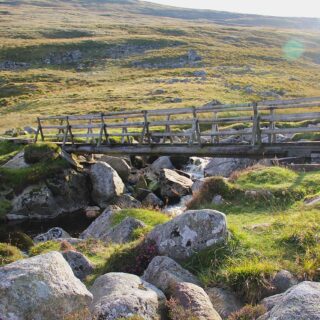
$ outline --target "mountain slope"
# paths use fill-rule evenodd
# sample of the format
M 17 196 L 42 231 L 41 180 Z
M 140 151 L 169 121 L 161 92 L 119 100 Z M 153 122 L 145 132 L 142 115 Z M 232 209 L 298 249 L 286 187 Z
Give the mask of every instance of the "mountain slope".
M 140 108 L 164 108 L 200 105 L 214 99 L 224 102 L 236 102 L 265 99 L 320 95 L 320 67 L 319 32 L 311 30 L 275 28 L 276 23 L 302 24 L 303 19 L 281 19 L 277 18 L 172 8 L 139 1 L 96 1 L 76 0 L 62 1 L 34 0 L 0 1 L 0 128 L 7 128 L 32 123 L 38 114 L 77 113 Z M 262 26 L 269 23 L 272 28 Z M 313 24 L 312 19 L 307 22 Z

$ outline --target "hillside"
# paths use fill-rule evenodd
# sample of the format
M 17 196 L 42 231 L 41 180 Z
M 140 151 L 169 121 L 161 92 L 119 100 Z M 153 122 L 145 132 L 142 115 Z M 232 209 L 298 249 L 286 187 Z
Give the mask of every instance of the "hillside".
M 103 111 L 139 108 L 166 108 L 184 106 L 199 106 L 215 99 L 225 103 L 266 99 L 272 99 L 320 95 L 318 19 L 264 17 L 212 11 L 181 9 L 137 1 L 90 1 L 72 0 L 68 1 L 22 0 L 18 1 L 0 1 L 0 128 L 6 129 L 33 123 L 36 116 L 42 114 L 97 112 Z

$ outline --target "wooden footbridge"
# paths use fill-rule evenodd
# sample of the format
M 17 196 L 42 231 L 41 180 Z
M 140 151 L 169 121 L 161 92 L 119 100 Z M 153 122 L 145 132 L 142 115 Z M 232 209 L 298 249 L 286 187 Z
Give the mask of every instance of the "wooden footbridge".
M 60 144 L 68 152 L 83 154 L 163 155 L 207 156 L 224 157 L 289 157 L 302 156 L 307 157 L 314 153 L 320 153 L 320 97 L 288 100 L 268 101 L 252 103 L 221 105 L 208 105 L 200 107 L 148 110 L 142 110 L 87 114 L 83 115 L 65 115 L 42 117 L 38 117 L 38 127 L 35 140 L 50 141 Z

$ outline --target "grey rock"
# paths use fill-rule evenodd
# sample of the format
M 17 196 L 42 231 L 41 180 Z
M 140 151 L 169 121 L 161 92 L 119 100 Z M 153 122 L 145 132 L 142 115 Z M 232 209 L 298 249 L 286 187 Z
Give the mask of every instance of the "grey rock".
M 29 134 L 36 134 L 37 131 L 38 130 L 33 127 L 29 126 L 26 126 L 22 129 L 25 131 Z
M 228 177 L 234 172 L 238 170 L 244 169 L 254 164 L 254 160 L 250 159 L 236 158 L 213 158 L 204 169 L 204 173 L 206 177 L 215 176 L 219 176 Z
M 215 195 L 212 200 L 212 203 L 216 205 L 222 205 L 224 202 L 224 200 L 222 196 L 220 195 Z
M 188 211 L 181 215 L 164 224 L 156 226 L 148 235 L 147 238 L 156 242 L 160 254 L 169 256 L 174 259 L 184 259 L 191 256 L 191 255 L 215 244 L 225 241 L 227 237 L 226 217 L 223 213 L 213 210 L 206 209 L 200 210 Z
M 58 227 L 54 227 L 56 228 L 52 228 L 45 233 L 38 235 L 33 239 L 36 243 L 49 241 L 57 239 L 70 238 L 71 236 L 65 231 L 62 228 Z
M 124 194 L 120 196 L 113 199 L 110 203 L 122 209 L 131 208 L 141 208 L 142 206 L 141 202 L 130 195 L 126 194 Z
M 121 179 L 115 170 L 111 166 L 106 163 L 102 162 L 98 162 L 92 166 L 90 170 L 90 175 L 92 183 L 93 188 L 92 195 L 93 200 L 101 207 L 106 207 L 109 203 L 114 197 L 119 196 L 124 193 L 125 187 Z
M 135 229 L 147 227 L 146 226 L 142 221 L 141 223 L 141 221 L 131 217 L 127 217 L 121 222 L 115 226 L 110 228 L 100 239 L 105 242 L 109 243 L 117 243 L 119 244 L 129 242 L 133 240 L 133 233 Z
M 169 169 L 163 169 L 160 173 L 160 189 L 161 195 L 163 198 L 174 199 L 178 199 L 183 196 L 191 193 L 191 188 L 194 182 L 190 179 L 181 175 L 174 171 Z
M 195 180 L 192 186 L 192 194 L 194 195 L 200 191 L 203 186 L 205 182 L 205 179 L 198 179 L 196 180 Z
M 163 156 L 161 157 L 160 157 L 152 163 L 151 168 L 152 171 L 158 174 L 160 173 L 162 169 L 174 169 L 174 167 L 170 159 L 171 158 L 167 156 Z
M 5 62 L 0 62 L 0 70 L 11 70 L 24 69 L 29 67 L 30 65 L 30 64 L 23 62 L 7 61 L 3 61 Z
M 95 218 L 99 216 L 101 210 L 100 207 L 96 206 L 90 206 L 86 208 L 85 207 L 85 211 L 86 217 L 91 218 Z
M 12 210 L 7 216 L 8 220 L 31 219 L 38 219 L 53 218 L 57 216 L 64 211 L 58 206 L 50 189 L 44 184 L 40 184 L 38 185 L 32 185 L 24 189 L 22 193 L 13 199 L 12 204 Z
M 184 282 L 193 283 L 197 285 L 201 285 L 197 278 L 188 271 L 183 268 L 176 262 L 172 259 L 168 257 L 164 256 L 157 256 L 151 261 L 144 273 L 142 278 L 146 281 L 154 285 L 165 293 L 165 294 L 170 295 L 170 291 L 177 283 Z
M 81 281 L 74 276 L 71 268 L 61 254 L 57 252 L 51 252 L 46 254 L 33 257 L 15 262 L 0 268 L 0 312 L 1 318 L 8 320 L 21 320 L 30 319 L 39 320 L 43 319 L 50 320 L 62 319 L 71 314 L 80 310 L 84 310 L 92 301 L 92 295 Z
M 105 210 L 104 210 L 102 214 L 91 223 L 88 228 L 81 233 L 80 236 L 81 239 L 88 239 L 92 238 L 97 239 L 101 239 L 110 228 L 112 228 L 114 215 L 117 214 L 115 213 L 121 209 L 117 207 L 108 206 Z
M 202 57 L 198 54 L 196 50 L 189 50 L 188 53 L 188 58 L 189 62 L 194 62 L 203 60 L 202 59 Z
M 81 253 L 76 251 L 68 250 L 69 251 L 64 251 L 62 254 L 63 256 L 70 266 L 74 274 L 78 279 L 83 280 L 94 271 L 94 267 L 90 261 Z
M 164 319 L 163 312 L 165 308 L 165 296 L 161 291 L 152 285 L 144 281 L 137 276 L 131 274 L 119 273 L 108 273 L 97 278 L 91 289 L 94 298 L 91 307 L 92 315 L 98 319 L 113 320 L 130 317 L 136 315 L 141 317 L 146 320 L 157 320 Z
M 289 271 L 285 270 L 280 270 L 275 276 L 272 280 L 272 285 L 275 287 L 276 291 L 275 293 L 282 293 L 286 291 L 291 287 L 298 284 L 298 281 Z
M 262 304 L 267 306 L 269 310 L 265 315 L 261 316 L 258 320 L 306 320 L 320 320 L 320 283 L 306 281 L 292 287 L 284 293 L 271 297 L 267 298 L 262 301 Z
M 29 165 L 25 162 L 24 155 L 24 151 L 22 151 L 17 154 L 11 159 L 2 166 L 4 168 L 18 169 L 23 168 L 29 167 Z
M 142 202 L 142 204 L 144 207 L 151 208 L 162 208 L 164 206 L 164 202 L 158 197 L 153 193 L 149 193 Z
M 198 70 L 200 71 L 196 71 L 192 74 L 196 77 L 206 77 L 207 76 L 207 72 L 203 70 Z
M 214 308 L 224 320 L 225 319 L 232 313 L 237 311 L 243 307 L 243 303 L 230 291 L 229 290 L 215 287 L 210 287 L 212 288 L 206 288 L 205 290 L 209 297 L 212 304 Z
M 163 89 L 156 89 L 152 91 L 152 94 L 155 95 L 160 95 L 165 93 L 166 91 Z
M 180 305 L 185 309 L 190 310 L 191 314 L 198 320 L 221 320 L 221 318 L 217 312 L 214 308 L 208 296 L 204 290 L 200 287 L 196 285 L 191 283 L 184 282 L 182 283 L 177 283 L 172 290 L 172 296 L 177 302 Z
M 129 165 L 123 158 L 110 156 L 104 155 L 102 155 L 99 160 L 99 161 L 104 162 L 108 164 L 117 172 L 121 179 L 125 182 L 127 182 L 131 171 L 131 167 Z

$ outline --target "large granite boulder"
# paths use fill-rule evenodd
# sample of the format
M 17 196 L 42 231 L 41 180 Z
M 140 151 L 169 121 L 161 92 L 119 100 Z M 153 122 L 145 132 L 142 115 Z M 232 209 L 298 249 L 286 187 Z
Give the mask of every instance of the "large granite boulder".
M 59 227 L 56 227 L 52 228 L 45 233 L 37 235 L 33 240 L 37 243 L 40 242 L 44 242 L 58 239 L 69 238 L 71 237 L 68 233 L 61 228 Z
M 81 281 L 75 277 L 69 265 L 60 253 L 56 252 L 51 252 L 46 254 L 18 261 L 0 268 L 0 317 L 7 320 L 21 320 L 30 319 L 39 320 L 43 319 L 50 320 L 63 319 L 69 315 L 86 309 L 92 300 L 92 295 Z
M 217 176 L 229 177 L 232 173 L 238 170 L 244 169 L 254 164 L 254 160 L 250 159 L 242 158 L 213 158 L 206 166 L 204 169 L 204 174 L 206 177 Z
M 211 302 L 208 296 L 202 288 L 196 285 L 191 283 L 184 282 L 182 283 L 177 283 L 172 290 L 172 298 L 181 306 L 185 309 L 190 311 L 191 314 L 198 320 L 221 320 L 221 318 L 217 312 L 213 307 Z
M 191 193 L 191 188 L 193 184 L 192 180 L 186 177 L 181 175 L 174 171 L 169 169 L 163 169 L 160 173 L 160 188 L 161 196 L 165 199 L 178 199 L 182 197 Z
M 312 282 L 306 281 L 292 287 L 284 293 L 269 297 L 264 299 L 261 303 L 269 310 L 266 314 L 258 318 L 258 320 L 306 320 L 320 320 L 320 282 Z
M 110 156 L 106 155 L 102 155 L 99 159 L 100 162 L 104 162 L 108 164 L 117 172 L 121 179 L 125 182 L 127 182 L 131 171 L 131 168 L 129 164 L 123 158 Z
M 142 278 L 146 281 L 154 285 L 161 290 L 166 294 L 170 295 L 170 288 L 174 287 L 177 283 L 184 282 L 193 283 L 199 285 L 200 283 L 198 279 L 188 271 L 183 268 L 176 262 L 172 259 L 168 257 L 164 256 L 157 256 L 151 261 L 144 273 Z
M 239 310 L 243 307 L 243 303 L 230 291 L 229 290 L 215 287 L 205 288 L 206 293 L 207 293 L 214 308 L 219 314 L 223 319 L 228 319 L 229 315 Z
M 59 214 L 74 212 L 86 208 L 88 205 L 90 196 L 89 192 L 87 176 L 74 170 L 70 169 L 47 179 L 44 183 L 29 186 L 23 190 L 21 194 L 14 198 L 12 202 L 12 210 L 7 216 L 9 220 L 26 219 L 45 219 L 57 217 Z
M 90 310 L 91 308 L 92 316 L 98 319 L 113 320 L 131 317 L 135 315 L 146 320 L 150 320 L 165 319 L 163 314 L 165 307 L 165 296 L 161 291 L 152 285 L 144 281 L 136 275 L 121 273 L 108 273 L 97 278 L 91 289 L 94 298 Z
M 103 208 L 107 206 L 108 204 L 114 197 L 122 195 L 124 193 L 125 189 L 123 182 L 117 173 L 111 166 L 104 162 L 98 162 L 92 166 L 90 170 L 90 175 L 92 183 L 93 189 L 92 193 L 92 197 L 96 204 Z
M 157 226 L 148 234 L 147 238 L 154 241 L 157 245 L 160 254 L 169 256 L 171 258 L 180 260 L 189 257 L 193 254 L 213 245 L 225 241 L 227 237 L 226 217 L 223 213 L 213 210 L 206 209 L 200 210 L 188 211 L 166 223 Z
M 171 158 L 167 156 L 163 156 L 161 157 L 160 157 L 151 164 L 151 170 L 155 173 L 159 174 L 160 173 L 162 169 L 174 169 L 174 167 L 170 159 Z
M 81 253 L 76 251 L 70 250 L 62 252 L 63 256 L 70 266 L 75 276 L 81 280 L 83 280 L 94 271 L 94 267 L 92 263 Z

